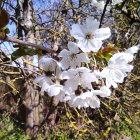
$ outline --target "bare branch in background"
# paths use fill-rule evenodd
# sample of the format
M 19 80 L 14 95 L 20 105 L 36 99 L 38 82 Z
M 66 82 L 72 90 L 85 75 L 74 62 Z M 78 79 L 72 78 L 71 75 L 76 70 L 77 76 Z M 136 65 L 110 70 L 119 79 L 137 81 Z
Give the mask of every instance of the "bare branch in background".
M 5 41 L 9 42 L 16 43 L 23 45 L 27 47 L 29 46 L 34 48 L 43 50 L 49 53 L 55 52 L 51 49 L 43 47 L 45 46 L 35 44 L 33 43 L 23 41 L 19 39 L 12 37 L 8 37 L 8 35 L 5 39 Z

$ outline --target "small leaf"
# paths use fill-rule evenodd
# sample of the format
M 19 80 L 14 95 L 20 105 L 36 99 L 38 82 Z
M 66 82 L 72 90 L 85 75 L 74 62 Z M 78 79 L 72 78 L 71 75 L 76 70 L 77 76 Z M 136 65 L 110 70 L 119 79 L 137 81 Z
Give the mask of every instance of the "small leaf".
M 5 30 L 6 35 L 7 34 L 11 33 L 10 32 L 10 31 L 7 27 Z
M 35 50 L 31 48 L 26 48 L 20 47 L 20 48 L 13 52 L 12 55 L 12 59 L 13 61 L 22 56 L 24 56 L 28 55 L 32 56 L 36 54 L 38 54 L 38 50 Z
M 12 61 L 13 61 L 19 58 L 20 57 L 25 55 L 24 49 L 22 48 L 20 48 L 18 49 L 12 53 L 12 58 L 11 56 Z
M 105 55 L 104 58 L 106 61 L 109 61 L 110 57 L 111 59 L 112 54 L 110 53 L 109 53 Z

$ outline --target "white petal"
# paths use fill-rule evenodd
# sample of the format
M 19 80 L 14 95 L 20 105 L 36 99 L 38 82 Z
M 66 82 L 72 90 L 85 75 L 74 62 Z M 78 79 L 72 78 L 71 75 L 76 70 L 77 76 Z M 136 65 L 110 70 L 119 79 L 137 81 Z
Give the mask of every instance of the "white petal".
M 99 79 L 101 78 L 101 72 L 98 70 L 94 70 L 94 72 L 93 72 L 95 76 Z
M 88 17 L 87 16 L 86 21 L 87 32 L 92 32 L 92 33 L 97 29 L 99 28 L 99 24 L 100 24 L 97 20 L 92 17 Z
M 90 59 L 87 57 L 89 56 L 84 53 L 81 53 L 77 55 L 77 58 L 79 62 L 81 62 L 90 63 Z
M 39 60 L 39 64 L 41 65 L 41 68 L 42 66 L 45 71 L 53 71 L 53 73 L 56 69 L 56 67 L 58 67 L 57 61 L 51 58 L 43 57 Z
M 100 101 L 98 97 L 97 96 L 93 96 L 92 99 L 91 104 L 90 102 L 90 107 L 93 108 L 99 108 L 100 106 Z
M 44 83 L 52 84 L 51 78 L 47 77 L 44 75 L 40 76 L 39 76 L 35 78 L 34 82 L 39 84 L 40 86 Z
M 69 62 L 68 58 L 63 58 L 60 62 L 60 67 L 61 65 L 62 69 L 66 69 L 69 68 L 70 65 Z
M 76 44 L 73 42 L 69 42 L 68 45 L 68 49 L 69 49 L 71 53 L 75 54 L 79 53 L 79 49 L 77 45 L 78 44 Z
M 110 78 L 111 79 L 107 78 L 106 79 L 106 85 L 109 89 L 111 86 L 111 85 L 115 88 L 116 88 L 119 86 L 115 83 L 117 82 L 115 82 Z
M 103 44 L 101 40 L 95 39 L 92 40 L 88 42 L 90 43 L 88 44 L 91 51 L 95 52 L 99 52 L 97 51 L 102 47 L 102 43 Z
M 84 52 L 90 52 L 92 50 L 88 47 L 90 47 L 89 44 L 90 46 L 88 39 L 87 41 L 84 37 L 84 39 L 78 42 L 78 47 Z
M 75 69 L 70 69 L 67 71 L 63 71 L 61 75 L 62 79 L 69 79 L 74 77 L 75 74 L 76 76 L 77 72 Z
M 77 89 L 78 85 L 80 84 L 78 79 L 76 78 L 72 79 L 70 79 L 65 82 L 65 86 L 67 87 L 69 91 L 73 91 Z
M 120 66 L 120 70 L 124 72 L 131 72 L 133 68 L 133 66 L 129 64 L 125 64 Z
M 103 78 L 107 77 L 109 74 L 109 69 L 105 67 L 102 71 L 101 70 L 100 76 Z
M 103 92 L 99 95 L 102 97 L 107 97 L 111 95 L 111 91 L 108 87 L 104 86 L 99 89 Z
M 109 27 L 105 27 L 107 28 L 102 28 L 98 29 L 94 32 L 95 38 L 99 39 L 100 40 L 104 40 L 110 37 L 111 35 L 111 31 Z
M 64 87 L 63 86 L 58 96 L 60 102 L 67 102 L 65 101 L 71 100 L 71 96 L 65 93 Z
M 77 68 L 77 71 L 80 72 L 87 73 L 91 72 L 91 70 L 85 67 L 84 67 Z
M 80 96 L 81 99 L 84 100 L 87 98 L 91 98 L 93 95 L 93 93 L 91 92 L 84 92 L 86 93 L 82 93 Z
M 72 30 L 70 30 L 70 32 L 71 36 L 72 36 L 77 39 L 80 40 L 82 40 L 84 37 L 85 36 L 83 30 L 83 26 L 78 24 L 73 24 L 72 26 Z
M 123 52 L 120 52 L 115 54 L 110 58 L 109 63 L 111 62 L 114 63 L 118 63 L 118 64 L 131 62 L 133 60 L 134 56 L 131 54 Z
M 125 52 L 133 55 L 133 54 L 137 53 L 140 47 L 140 45 L 136 45 L 138 46 L 133 46 L 126 50 Z
M 62 89 L 62 86 L 58 85 L 53 85 L 49 86 L 48 90 L 47 88 L 48 94 L 50 96 L 55 96 L 59 94 L 61 89 Z
M 62 50 L 59 54 L 58 57 L 66 57 L 67 58 L 70 54 L 71 53 L 67 50 L 66 49 Z
M 123 1 L 121 0 L 112 0 L 112 5 L 115 5 Z
M 121 71 L 117 70 L 115 70 L 114 72 L 113 70 L 111 77 L 112 75 L 113 80 L 118 83 L 122 83 L 125 77 L 123 73 Z
M 90 3 L 94 6 L 99 10 L 103 10 L 104 9 L 104 5 L 105 5 L 104 1 L 99 1 L 97 2 L 96 0 L 92 0 L 92 3 Z

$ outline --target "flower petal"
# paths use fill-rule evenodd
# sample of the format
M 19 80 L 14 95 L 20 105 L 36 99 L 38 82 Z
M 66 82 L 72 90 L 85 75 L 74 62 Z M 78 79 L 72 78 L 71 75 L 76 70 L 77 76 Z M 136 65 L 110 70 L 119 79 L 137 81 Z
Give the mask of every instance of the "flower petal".
M 69 49 L 71 53 L 75 54 L 79 53 L 79 49 L 77 45 L 78 44 L 76 44 L 73 42 L 69 42 L 68 45 L 68 49 Z
M 87 45 L 89 45 L 89 49 L 94 52 L 98 52 L 98 51 L 102 46 L 103 42 L 102 41 L 97 39 L 94 39 L 88 42 L 90 43 Z
M 98 29 L 94 32 L 95 38 L 99 39 L 100 40 L 104 40 L 110 37 L 111 35 L 111 31 L 109 27 L 105 27 L 107 28 L 102 28 Z
M 71 36 L 72 36 L 77 39 L 79 40 L 83 40 L 84 36 L 85 36 L 83 30 L 83 26 L 79 24 L 73 24 L 72 26 L 72 30 L 70 30 L 70 32 Z
M 133 54 L 137 53 L 140 48 L 140 44 L 136 46 L 133 46 L 127 49 L 125 52 L 133 55 Z
M 66 57 L 67 58 L 70 54 L 71 53 L 67 50 L 66 49 L 62 50 L 59 54 L 58 57 Z
M 93 32 L 91 33 L 95 32 L 95 30 L 99 28 L 99 24 L 100 24 L 97 20 L 92 17 L 87 17 L 86 20 L 86 28 L 87 26 L 86 32 Z
M 112 76 L 114 81 L 118 83 L 122 83 L 123 82 L 125 77 L 123 73 L 119 70 L 114 70 L 116 71 L 112 71 L 112 75 L 110 76 Z

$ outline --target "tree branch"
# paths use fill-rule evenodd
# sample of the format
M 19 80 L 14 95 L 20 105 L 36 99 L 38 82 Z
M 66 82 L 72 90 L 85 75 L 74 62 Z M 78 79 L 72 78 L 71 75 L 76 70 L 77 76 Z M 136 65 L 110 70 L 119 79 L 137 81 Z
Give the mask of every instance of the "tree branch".
M 35 44 L 33 43 L 23 41 L 16 38 L 6 36 L 6 38 L 2 41 L 12 42 L 13 43 L 17 43 L 25 46 L 29 46 L 34 48 L 43 50 L 49 53 L 55 52 L 51 49 L 43 47 L 45 46 Z

